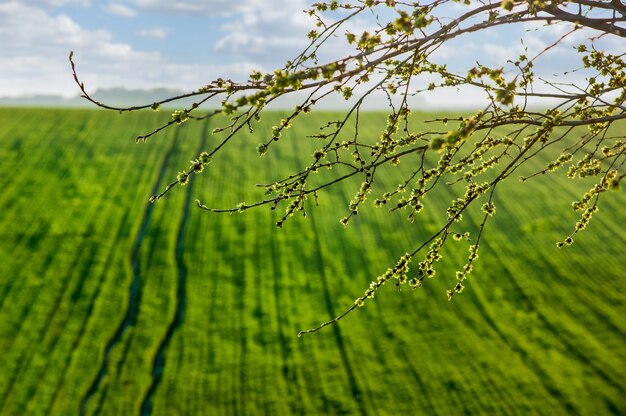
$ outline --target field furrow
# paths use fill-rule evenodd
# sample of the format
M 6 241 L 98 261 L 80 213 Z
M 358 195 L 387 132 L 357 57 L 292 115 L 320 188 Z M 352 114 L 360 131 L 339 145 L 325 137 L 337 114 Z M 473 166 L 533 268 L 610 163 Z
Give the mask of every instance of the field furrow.
M 107 374 L 109 363 L 109 355 L 113 349 L 122 339 L 127 329 L 136 322 L 139 305 L 141 301 L 141 275 L 139 253 L 149 225 L 154 204 L 147 204 L 142 215 L 141 224 L 135 237 L 129 259 L 132 272 L 132 279 L 128 291 L 127 302 L 123 318 L 115 330 L 111 338 L 104 347 L 104 354 L 97 374 L 86 393 L 82 398 L 80 406 L 81 413 L 85 413 L 89 401 L 99 388 L 102 381 Z M 166 180 L 164 177 L 165 172 L 165 168 L 176 145 L 176 139 L 174 139 L 170 148 L 165 154 L 157 177 L 152 188 L 152 195 L 158 193 Z

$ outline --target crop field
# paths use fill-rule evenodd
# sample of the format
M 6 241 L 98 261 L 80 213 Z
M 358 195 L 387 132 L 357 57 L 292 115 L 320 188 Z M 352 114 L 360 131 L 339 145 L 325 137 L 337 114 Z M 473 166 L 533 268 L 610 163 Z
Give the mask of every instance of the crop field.
M 147 198 L 161 189 L 200 152 L 213 147 L 212 121 L 193 122 L 164 132 L 143 145 L 133 142 L 136 134 L 148 132 L 169 115 L 151 113 L 120 114 L 90 110 L 4 109 L 0 114 L 0 415 L 88 414 L 125 415 L 365 414 L 369 415 L 558 414 L 606 415 L 626 413 L 626 193 L 622 190 L 603 195 L 599 212 L 572 246 L 559 251 L 554 244 L 570 232 L 578 218 L 569 205 L 592 185 L 551 175 L 502 187 L 496 197 L 497 213 L 487 227 L 480 258 L 462 294 L 448 302 L 446 294 L 466 256 L 468 243 L 452 242 L 434 277 L 419 290 L 398 292 L 392 283 L 378 291 L 376 298 L 335 325 L 298 339 L 297 333 L 332 318 L 353 304 L 372 280 L 437 228 L 454 194 L 443 194 L 431 199 L 413 225 L 405 220 L 405 214 L 368 207 L 345 229 L 339 222 L 359 184 L 345 182 L 320 195 L 320 206 L 290 220 L 279 230 L 274 224 L 281 214 L 263 207 L 232 215 L 205 212 L 196 207 L 195 198 L 212 207 L 224 208 L 263 197 L 256 184 L 282 178 L 310 159 L 313 147 L 302 141 L 333 114 L 314 113 L 285 133 L 279 147 L 260 159 L 255 149 L 282 115 L 269 112 L 254 133 L 245 132 L 185 188 L 176 189 L 154 205 Z M 384 114 L 368 114 L 359 128 L 376 136 L 385 121 Z M 392 188 L 403 178 L 392 168 L 378 180 Z M 538 171 L 547 159 L 530 162 Z

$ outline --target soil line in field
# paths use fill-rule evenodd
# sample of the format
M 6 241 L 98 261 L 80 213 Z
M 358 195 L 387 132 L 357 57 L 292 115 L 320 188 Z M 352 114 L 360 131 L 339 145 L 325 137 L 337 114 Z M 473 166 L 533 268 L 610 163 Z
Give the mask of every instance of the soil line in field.
M 186 232 L 192 200 L 194 181 L 190 181 L 185 194 L 185 199 L 176 239 L 175 252 L 175 259 L 178 277 L 177 281 L 176 304 L 174 317 L 168 326 L 165 335 L 158 346 L 153 362 L 151 383 L 143 398 L 141 406 L 141 415 L 146 416 L 150 415 L 152 411 L 152 398 L 162 378 L 162 374 L 165 363 L 165 352 L 176 330 L 183 322 L 185 310 L 187 267 L 185 264 L 183 256 L 185 231 Z M 200 154 L 205 148 L 209 125 L 209 121 L 206 121 L 201 136 L 201 142 L 196 154 Z
M 359 387 L 348 357 L 341 331 L 338 325 L 334 323 L 331 327 L 341 358 L 345 370 L 352 395 L 356 402 L 361 415 L 367 415 L 368 413 L 363 401 L 363 395 Z M 314 253 L 320 272 L 320 279 L 322 283 L 323 294 L 326 308 L 329 316 L 332 319 L 338 315 L 334 310 L 326 276 L 322 252 L 319 239 L 316 234 L 314 237 L 315 242 Z M 318 233 L 318 228 L 316 224 L 314 212 L 307 212 L 307 218 L 311 220 L 310 227 L 314 234 Z M 300 150 L 297 145 L 297 141 L 292 141 L 293 145 L 296 167 L 301 163 Z
M 79 331 L 72 345 L 71 352 L 67 357 L 65 362 L 63 374 L 51 398 L 46 414 L 51 414 L 59 393 L 65 381 L 68 369 L 71 365 L 75 357 L 75 353 L 78 349 L 80 343 L 83 339 L 88 323 L 91 317 L 96 300 L 100 294 L 101 289 L 106 276 L 106 270 L 103 270 L 99 277 L 98 282 L 93 294 L 90 298 L 86 312 Z M 127 212 L 120 223 L 115 241 L 119 241 L 124 227 L 129 217 Z M 104 264 L 111 264 L 116 251 L 115 246 L 111 245 Z
M 423 400 L 428 410 L 427 414 L 436 414 L 435 407 L 431 400 L 431 396 L 428 392 L 427 383 L 420 377 L 419 373 L 413 365 L 413 361 L 406 352 L 412 350 L 403 339 L 396 338 L 394 343 L 398 344 L 394 354 L 400 355 L 405 363 L 407 370 L 411 375 L 420 392 L 420 400 Z M 386 323 L 388 320 L 384 309 L 378 302 L 374 302 L 377 312 L 377 319 L 383 328 L 387 328 L 391 327 Z M 366 250 L 357 250 L 360 255 L 360 260 L 361 264 L 366 265 L 365 270 L 374 270 L 379 265 L 371 263 L 371 257 L 365 255 Z M 382 242 L 386 241 L 386 237 L 383 235 L 380 227 L 371 227 L 373 236 L 375 241 Z M 345 207 L 349 204 L 349 199 L 345 192 L 341 191 L 341 196 Z M 361 246 L 365 248 L 371 245 L 365 240 L 363 232 L 360 236 Z
M 141 301 L 141 281 L 140 258 L 139 253 L 150 222 L 154 204 L 148 202 L 145 206 L 140 226 L 134 240 L 129 259 L 133 277 L 129 288 L 129 292 L 126 310 L 123 320 L 119 324 L 112 337 L 105 346 L 103 358 L 97 374 L 86 393 L 81 400 L 80 405 L 80 415 L 86 414 L 86 407 L 89 401 L 97 391 L 108 370 L 109 356 L 111 351 L 121 340 L 128 327 L 136 322 L 137 315 L 139 310 L 139 305 Z M 178 129 L 176 134 L 162 161 L 157 178 L 151 190 L 151 195 L 158 194 L 162 185 L 163 180 L 167 166 L 176 146 L 178 139 Z
M 545 313 L 534 305 L 530 297 L 526 294 L 525 290 L 518 282 L 515 278 L 511 278 L 510 282 L 514 285 L 516 290 L 528 309 L 536 313 L 538 318 L 546 328 L 550 330 L 555 337 L 565 346 L 567 354 L 573 357 L 578 361 L 588 366 L 605 382 L 622 394 L 626 393 L 619 381 L 612 378 L 601 366 L 597 365 L 593 359 L 580 351 L 580 349 L 570 341 L 569 337 L 562 335 L 561 331 L 550 322 Z M 505 261 L 502 261 L 502 265 L 506 268 L 511 276 L 515 276 L 513 270 L 509 270 L 509 266 L 507 266 Z
M 18 361 L 17 369 L 12 372 L 6 389 L 0 400 L 0 414 L 3 410 L 3 404 L 7 402 L 7 398 L 12 394 L 17 380 L 29 363 L 35 353 L 33 349 L 22 349 L 17 359 Z M 50 310 L 45 319 L 45 324 L 42 325 L 43 330 L 39 332 L 38 337 L 36 340 L 36 345 L 40 345 L 43 341 L 48 332 L 51 323 L 62 302 L 64 292 L 59 290 L 52 303 L 53 307 Z M 85 248 L 88 247 L 83 238 L 79 247 L 71 264 L 67 270 L 74 270 L 77 266 Z M 27 317 L 31 309 L 36 303 L 38 299 L 34 299 L 21 314 L 20 320 L 22 323 L 21 329 L 24 323 L 28 322 Z M 53 349 L 59 337 L 57 335 L 54 339 L 50 348 Z M 64 281 L 64 285 L 68 285 L 72 278 L 71 276 Z M 38 376 L 43 377 L 48 368 L 44 368 L 44 372 Z M 94 260 L 92 259 L 89 264 Z
M 537 378 L 543 387 L 568 413 L 575 412 L 575 406 L 554 385 L 548 373 L 535 363 L 531 357 L 529 357 L 527 351 L 523 348 L 514 340 L 510 340 L 508 336 L 503 332 L 492 315 L 485 307 L 483 300 L 472 297 L 472 300 L 480 314 L 498 337 L 514 352 L 519 356 L 524 363 L 533 373 L 537 375 Z
M 353 370 L 350 364 L 342 335 L 339 327 L 336 323 L 331 326 L 342 360 L 348 379 L 352 395 L 357 403 L 360 414 L 365 415 L 368 413 L 364 405 L 362 393 L 359 387 Z M 320 268 L 320 276 L 322 284 L 323 292 L 326 308 L 331 319 L 338 315 L 334 310 L 326 276 L 319 239 L 315 237 L 315 255 Z M 314 213 L 309 213 L 309 217 L 311 222 L 311 228 L 317 232 Z
M 303 402 L 301 393 L 299 388 L 300 382 L 297 372 L 291 363 L 290 357 L 292 353 L 290 345 L 284 334 L 284 317 L 283 308 L 281 304 L 281 281 L 284 277 L 281 270 L 279 249 L 276 243 L 277 238 L 269 238 L 270 256 L 272 263 L 274 280 L 273 284 L 274 294 L 274 304 L 277 326 L 277 333 L 280 347 L 282 364 L 281 367 L 282 374 L 285 379 L 289 395 L 288 399 L 289 403 L 289 408 L 292 414 L 302 414 L 305 410 L 300 406 Z M 275 226 L 271 224 L 272 228 L 270 232 L 275 232 Z

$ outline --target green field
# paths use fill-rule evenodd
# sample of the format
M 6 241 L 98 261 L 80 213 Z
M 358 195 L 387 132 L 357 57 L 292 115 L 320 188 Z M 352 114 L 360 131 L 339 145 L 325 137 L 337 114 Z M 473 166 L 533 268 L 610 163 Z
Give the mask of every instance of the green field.
M 603 194 L 601 209 L 573 246 L 559 251 L 554 244 L 571 230 L 578 217 L 568 206 L 591 185 L 550 176 L 518 186 L 515 179 L 496 194 L 498 212 L 489 225 L 480 258 L 463 294 L 448 302 L 445 294 L 467 253 L 467 244 L 459 243 L 440 264 L 437 275 L 418 290 L 397 292 L 392 285 L 381 289 L 374 300 L 337 324 L 299 339 L 296 334 L 334 316 L 351 305 L 373 279 L 436 228 L 453 194 L 432 198 L 418 221 L 410 225 L 402 212 L 391 215 L 369 207 L 345 230 L 339 221 L 356 189 L 348 182 L 320 196 L 320 206 L 276 229 L 277 212 L 262 208 L 235 215 L 207 213 L 195 207 L 196 197 L 212 207 L 227 207 L 262 196 L 255 183 L 274 180 L 304 164 L 311 151 L 300 141 L 330 114 L 311 114 L 306 126 L 296 124 L 269 155 L 259 159 L 254 148 L 262 140 L 247 131 L 186 188 L 176 190 L 157 204 L 147 204 L 149 196 L 166 185 L 197 154 L 212 147 L 211 123 L 194 122 L 152 138 L 148 144 L 134 144 L 134 136 L 158 125 L 158 116 L 151 112 L 124 114 L 84 110 L 0 109 L 0 415 L 85 414 L 128 415 L 361 414 L 380 415 L 541 414 L 626 415 L 626 192 Z M 371 114 L 363 118 L 361 130 L 377 135 L 385 115 Z M 282 115 L 269 113 L 254 134 L 264 138 Z M 401 181 L 400 171 L 391 170 L 379 180 L 391 187 Z

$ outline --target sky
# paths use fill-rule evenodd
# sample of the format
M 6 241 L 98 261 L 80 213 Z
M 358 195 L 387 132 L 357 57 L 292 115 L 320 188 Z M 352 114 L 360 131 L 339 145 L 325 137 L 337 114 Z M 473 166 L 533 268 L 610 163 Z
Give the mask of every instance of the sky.
M 121 87 L 139 89 L 162 87 L 181 90 L 193 90 L 219 77 L 243 81 L 253 69 L 268 71 L 281 67 L 287 59 L 293 58 L 307 44 L 306 33 L 314 27 L 315 21 L 302 11 L 309 6 L 309 0 L 21 0 L 0 0 L 0 97 L 10 97 L 53 94 L 68 97 L 77 95 L 78 91 L 72 80 L 68 59 L 69 52 L 73 51 L 80 75 L 90 92 L 99 88 Z M 438 58 L 449 65 L 468 68 L 477 60 L 487 64 L 495 64 L 514 58 L 528 48 L 537 50 L 548 45 L 566 29 L 555 27 L 548 30 L 536 30 L 531 27 L 505 28 L 491 33 L 488 37 L 472 35 L 455 41 L 438 51 Z M 572 52 L 575 42 L 574 38 L 556 50 L 542 63 L 544 73 L 554 73 L 576 64 Z M 426 98 L 426 104 L 450 106 L 459 101 L 458 92 L 452 91 Z M 337 42 L 334 52 L 340 54 L 350 51 L 345 43 Z M 355 21 L 353 27 L 366 27 L 373 22 Z
M 67 54 L 73 49 L 79 71 L 89 88 L 125 87 L 140 88 L 167 87 L 179 89 L 197 88 L 220 76 L 243 79 L 255 68 L 273 68 L 296 54 L 306 43 L 306 34 L 315 23 L 302 12 L 306 7 L 306 2 L 299 0 L 282 1 L 278 0 L 210 0 L 200 1 L 139 0 L 101 1 L 76 0 L 0 0 L 0 96 L 44 94 L 76 95 L 76 86 L 72 83 Z

